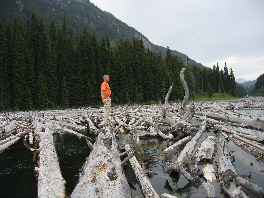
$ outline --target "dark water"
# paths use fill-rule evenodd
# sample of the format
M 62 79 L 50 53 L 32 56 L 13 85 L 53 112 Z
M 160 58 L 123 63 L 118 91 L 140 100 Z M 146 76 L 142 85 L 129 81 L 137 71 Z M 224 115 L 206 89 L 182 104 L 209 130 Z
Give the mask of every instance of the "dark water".
M 166 141 L 160 138 L 148 138 L 144 137 L 140 139 L 139 144 L 135 145 L 136 151 L 136 157 L 144 170 L 150 170 L 157 174 L 149 179 L 152 185 L 159 195 L 165 193 L 169 193 L 180 198 L 186 197 L 195 198 L 202 198 L 207 196 L 202 183 L 205 180 L 201 177 L 197 183 L 193 184 L 189 183 L 183 176 L 171 176 L 164 173 L 164 167 L 175 160 L 183 148 L 179 148 L 175 153 L 168 155 L 162 155 L 161 152 L 175 142 L 171 141 Z M 37 197 L 37 178 L 34 173 L 34 168 L 38 165 L 33 160 L 33 152 L 29 151 L 23 144 L 22 139 L 10 148 L 0 154 L 0 197 Z M 80 139 L 74 135 L 68 134 L 54 134 L 54 139 L 61 169 L 62 175 L 66 182 L 66 193 L 68 197 L 73 190 L 78 181 L 79 173 L 81 168 L 89 154 L 90 150 L 84 139 Z M 253 182 L 264 188 L 264 172 L 260 172 L 264 169 L 264 163 L 258 162 L 255 158 L 238 147 L 230 141 L 228 145 L 229 150 L 234 150 L 235 161 L 233 163 L 237 174 L 242 175 L 251 174 Z M 131 187 L 133 197 L 138 196 L 142 196 L 134 175 L 128 164 L 124 168 Z M 226 196 L 221 192 L 219 182 L 213 184 L 218 198 Z M 210 128 L 203 136 L 199 142 L 203 141 L 208 135 L 215 135 Z M 125 139 L 125 135 L 119 135 L 117 139 L 121 142 Z M 199 166 L 200 170 L 203 168 Z
M 20 140 L 11 147 L 0 154 L 0 198 L 7 197 L 14 198 L 18 197 L 25 198 L 23 197 L 33 198 L 37 198 L 37 178 L 34 173 L 34 168 L 37 167 L 37 162 L 33 162 L 33 152 L 29 151 L 23 144 L 23 140 Z M 88 156 L 89 156 L 90 150 L 85 140 L 83 139 L 79 139 L 77 136 L 69 134 L 62 135 L 54 134 L 54 142 L 56 142 L 56 148 L 62 175 L 66 182 L 65 184 L 67 196 L 70 195 L 78 181 L 79 175 L 79 171 Z

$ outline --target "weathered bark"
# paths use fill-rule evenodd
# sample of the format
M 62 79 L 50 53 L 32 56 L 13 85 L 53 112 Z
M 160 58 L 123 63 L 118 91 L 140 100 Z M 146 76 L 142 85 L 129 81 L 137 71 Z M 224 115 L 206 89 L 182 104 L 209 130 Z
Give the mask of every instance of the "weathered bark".
M 238 176 L 237 178 L 236 176 L 236 182 L 237 184 L 242 186 L 246 189 L 252 192 L 253 194 L 254 192 L 254 195 L 260 198 L 263 198 L 264 196 L 264 189 L 260 186 L 256 185 L 255 183 L 251 182 L 250 181 Z
M 258 129 L 264 130 L 264 121 L 260 119 L 256 118 L 251 118 L 248 116 L 247 116 L 240 114 L 240 115 L 232 113 L 227 111 L 223 112 L 224 111 L 220 112 L 204 111 L 199 114 L 207 115 L 205 116 L 219 120 L 223 120 L 227 121 L 232 122 L 243 124 L 249 127 L 254 128 L 260 130 Z
M 206 121 L 204 121 L 201 125 L 198 131 L 191 141 L 189 141 L 181 152 L 176 161 L 172 164 L 166 167 L 165 170 L 166 173 L 170 173 L 173 171 L 179 172 L 179 173 L 183 174 L 184 177 L 186 177 L 186 179 L 192 182 L 195 180 L 190 176 L 190 174 L 185 171 L 183 167 L 183 164 L 186 159 L 191 156 L 197 142 L 200 138 L 202 134 L 206 127 Z
M 167 148 L 162 152 L 165 154 L 167 154 L 171 152 L 177 148 L 178 147 L 184 144 L 189 141 L 191 141 L 189 140 L 193 137 L 192 136 L 188 136 L 178 141 L 172 145 L 168 148 Z
M 227 148 L 227 144 L 224 138 L 220 135 L 218 142 L 218 171 L 220 182 L 222 185 L 223 190 L 231 197 L 247 197 L 243 191 L 242 192 L 241 187 L 236 185 L 236 180 L 235 182 L 236 177 L 236 173 L 234 168 L 231 162 L 229 153 L 228 152 Z
M 207 193 L 207 196 L 205 197 L 212 198 L 216 198 L 215 188 L 214 187 L 211 183 L 207 182 L 204 182 L 202 183 Z
M 44 197 L 42 198 L 52 197 L 50 198 L 57 197 L 65 197 L 65 182 L 62 176 L 60 171 L 60 167 L 58 162 L 58 158 L 56 152 L 53 142 L 52 129 L 48 128 L 52 126 L 45 125 L 45 132 L 43 132 L 37 131 L 37 135 L 40 137 L 39 148 L 40 153 L 39 154 L 39 159 L 38 178 L 38 197 Z
M 215 154 L 216 140 L 214 136 L 208 136 L 201 144 L 197 151 L 196 157 L 196 161 L 198 162 L 203 161 L 208 161 L 212 162 L 212 161 L 214 158 Z
M 144 173 L 135 156 L 133 156 L 133 157 L 129 159 L 129 161 L 133 169 L 137 179 L 142 193 L 144 197 L 149 198 L 159 198 L 159 196 L 156 192 L 147 178 Z M 130 149 L 130 147 L 127 143 L 127 145 L 125 145 L 125 149 L 128 150 Z
M 124 174 L 122 167 L 116 140 L 115 135 L 111 132 L 109 127 L 106 127 L 105 132 L 100 132 L 94 145 L 94 148 L 90 154 L 83 168 L 83 171 L 80 176 L 79 181 L 77 185 L 71 195 L 72 198 L 77 197 L 118 197 L 122 198 L 131 197 L 131 191 Z
M 162 138 L 167 139 L 172 139 L 173 137 L 173 135 L 169 133 L 167 134 L 169 135 L 166 135 L 160 131 L 156 124 L 154 124 L 155 132 L 156 130 L 157 134 L 161 136 Z
M 8 138 L 4 140 L 0 141 L 0 153 L 1 153 L 6 149 L 12 145 L 16 142 L 21 138 L 21 136 L 25 135 L 26 132 L 21 132 L 17 134 L 13 136 L 13 135 Z
M 216 172 L 212 164 L 206 163 L 208 164 L 204 165 L 202 170 L 203 172 L 203 176 L 208 182 L 212 183 L 216 182 L 216 177 L 215 172 Z
M 171 195 L 166 193 L 165 193 L 161 195 L 160 194 L 160 198 L 178 198 L 176 197 Z
M 186 58 L 186 63 L 182 69 L 180 73 L 180 78 L 184 88 L 185 92 L 184 100 L 183 100 L 182 104 L 183 110 L 184 110 L 187 104 L 189 97 L 189 91 L 186 81 L 185 83 L 184 74 L 185 70 L 189 64 L 189 57 Z

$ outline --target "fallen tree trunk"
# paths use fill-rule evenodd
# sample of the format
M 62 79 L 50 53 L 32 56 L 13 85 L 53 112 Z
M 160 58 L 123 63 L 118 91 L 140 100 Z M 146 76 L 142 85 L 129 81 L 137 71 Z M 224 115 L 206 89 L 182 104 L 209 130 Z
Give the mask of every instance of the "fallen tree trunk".
M 208 161 L 212 162 L 212 161 L 214 158 L 215 154 L 216 140 L 214 136 L 208 136 L 201 144 L 197 151 L 196 157 L 196 161 L 198 162 L 203 161 Z
M 17 134 L 13 136 L 13 135 L 8 138 L 4 140 L 0 141 L 0 153 L 1 153 L 6 149 L 12 145 L 19 140 L 22 136 L 26 134 L 26 132 L 21 132 Z
M 66 196 L 65 193 L 65 182 L 61 174 L 58 159 L 54 145 L 53 140 L 53 135 L 52 137 L 53 131 L 48 127 L 51 127 L 50 124 L 45 126 L 45 131 L 43 132 L 37 131 L 37 135 L 40 137 L 39 148 L 39 159 L 38 178 L 38 196 L 39 198 L 56 197 L 60 197 L 64 198 Z
M 204 178 L 209 182 L 212 183 L 216 182 L 216 177 L 215 172 L 216 172 L 212 164 L 207 163 L 207 164 L 203 166 L 203 170 L 202 168 Z
M 205 197 L 212 198 L 216 198 L 216 195 L 214 186 L 209 182 L 204 182 L 202 183 L 206 191 L 208 196 Z
M 189 141 L 191 141 L 189 140 L 193 137 L 192 136 L 188 136 L 178 141 L 172 145 L 168 148 L 167 148 L 162 152 L 165 154 L 167 154 L 171 152 L 177 148 L 178 147 L 184 144 Z
M 58 127 L 56 128 L 62 131 L 70 133 L 76 135 L 77 137 L 86 139 L 88 145 L 91 149 L 93 148 L 93 144 L 90 142 L 92 138 L 89 137 L 79 133 L 67 128 L 67 127 L 56 126 Z
M 254 192 L 254 195 L 260 198 L 263 198 L 264 196 L 264 189 L 261 187 L 257 185 L 252 182 L 250 182 L 250 181 L 239 176 L 237 177 L 236 178 L 236 182 L 237 184 L 242 186 L 246 189 L 252 192 L 253 194 Z
M 159 198 L 159 196 L 156 192 L 147 178 L 144 173 L 135 156 L 133 156 L 133 157 L 129 159 L 129 161 L 133 169 L 140 187 L 142 193 L 144 197 L 149 198 Z M 127 143 L 125 146 L 126 151 L 130 149 L 130 147 Z
M 238 123 L 246 125 L 251 128 L 264 130 L 264 121 L 260 119 L 256 118 L 256 119 L 248 117 L 250 116 L 239 115 L 232 113 L 232 114 L 229 112 L 216 112 L 218 113 L 210 111 L 204 111 L 199 113 L 199 114 L 205 115 L 210 118 L 213 118 L 219 120 L 226 120 L 226 121 Z
M 131 191 L 123 171 L 120 158 L 116 140 L 115 135 L 111 132 L 109 127 L 106 127 L 105 132 L 100 132 L 95 143 L 93 148 L 85 164 L 82 169 L 83 170 L 80 176 L 79 181 L 77 185 L 71 195 L 72 198 L 77 197 L 110 197 L 131 198 Z
M 188 180 L 192 182 L 194 181 L 194 180 L 189 173 L 186 172 L 183 167 L 183 164 L 187 158 L 191 156 L 197 142 L 201 136 L 206 127 L 206 121 L 203 121 L 198 131 L 191 141 L 189 141 L 181 152 L 177 159 L 174 163 L 166 167 L 165 170 L 166 173 L 170 173 L 173 171 L 179 172 L 180 173 Z
M 236 173 L 234 168 L 230 160 L 230 157 L 227 148 L 227 144 L 223 136 L 221 134 L 218 141 L 218 171 L 220 182 L 224 191 L 232 198 L 235 197 L 247 197 L 243 191 L 242 192 L 241 187 L 236 185 L 236 180 L 235 182 L 236 177 Z

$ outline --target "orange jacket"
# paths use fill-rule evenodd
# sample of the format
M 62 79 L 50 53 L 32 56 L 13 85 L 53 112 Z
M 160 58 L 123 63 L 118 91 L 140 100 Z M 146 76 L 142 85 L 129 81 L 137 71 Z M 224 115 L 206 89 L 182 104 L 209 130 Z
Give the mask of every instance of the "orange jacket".
M 109 87 L 108 83 L 104 82 L 101 84 L 101 92 L 102 100 L 106 99 L 106 97 L 103 92 L 104 91 L 106 91 L 108 96 L 109 96 L 110 100 L 111 98 L 111 94 L 110 85 Z

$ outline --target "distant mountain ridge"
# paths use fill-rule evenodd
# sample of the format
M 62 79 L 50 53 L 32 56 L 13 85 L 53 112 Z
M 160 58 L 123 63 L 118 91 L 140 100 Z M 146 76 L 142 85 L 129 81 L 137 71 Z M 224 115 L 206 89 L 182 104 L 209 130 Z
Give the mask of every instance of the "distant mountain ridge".
M 249 81 L 242 78 L 238 78 L 237 80 L 236 78 L 236 82 L 240 84 L 247 82 Z
M 91 35 L 94 32 L 97 38 L 105 37 L 108 36 L 111 41 L 116 44 L 120 42 L 120 40 L 128 40 L 132 42 L 133 38 L 142 39 L 144 46 L 152 51 L 159 52 L 165 57 L 166 55 L 166 48 L 161 46 L 155 45 L 148 40 L 144 35 L 120 20 L 116 18 L 110 13 L 103 11 L 88 0 L 17 0 L 10 0 L 6 1 L 0 1 L 0 22 L 3 26 L 7 22 L 12 22 L 13 18 L 19 17 L 24 24 L 30 17 L 32 12 L 42 19 L 47 31 L 52 20 L 57 28 L 62 22 L 65 15 L 66 17 L 67 25 L 72 31 L 74 36 L 78 36 L 85 27 Z M 171 53 L 185 59 L 187 55 L 171 49 Z M 202 64 L 195 61 L 190 58 L 190 63 L 199 67 L 204 67 Z
M 244 85 L 243 86 L 248 88 L 253 87 L 253 89 L 255 85 L 257 80 L 252 80 L 254 81 L 248 81 L 240 84 Z

